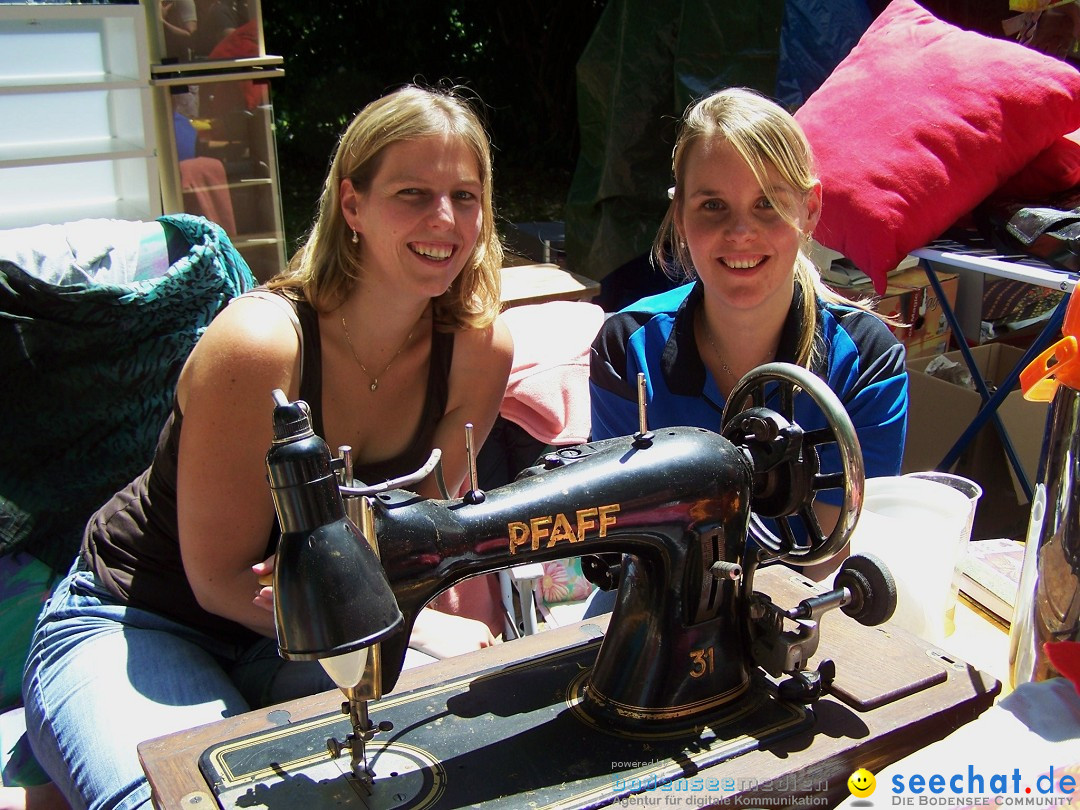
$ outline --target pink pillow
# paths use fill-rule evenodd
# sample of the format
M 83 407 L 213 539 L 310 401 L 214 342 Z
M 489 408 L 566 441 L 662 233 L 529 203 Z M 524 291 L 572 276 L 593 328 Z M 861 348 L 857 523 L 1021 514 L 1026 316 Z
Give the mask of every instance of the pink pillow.
M 1003 184 L 994 194 L 1037 200 L 1072 189 L 1080 184 L 1080 129 L 1059 138 L 1037 156 L 1021 171 Z
M 912 0 L 893 0 L 829 77 L 795 114 L 814 149 L 824 193 L 821 219 L 814 236 L 822 244 L 845 255 L 873 280 L 877 292 L 884 292 L 886 275 L 908 254 L 939 235 L 1064 134 L 1080 128 L 1080 72 L 1064 62 L 1009 41 L 990 38 L 940 21 Z

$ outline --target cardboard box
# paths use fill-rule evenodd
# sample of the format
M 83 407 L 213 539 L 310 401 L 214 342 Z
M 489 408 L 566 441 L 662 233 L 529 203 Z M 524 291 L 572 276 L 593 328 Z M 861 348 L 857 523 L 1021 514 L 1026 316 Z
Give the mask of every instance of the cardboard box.
M 945 334 L 933 336 L 922 341 L 910 341 L 905 344 L 906 353 L 908 360 L 923 358 L 929 358 L 946 352 L 949 349 L 951 330 L 947 330 Z
M 909 267 L 889 275 L 885 292 L 879 297 L 875 305 L 876 312 L 901 320 L 903 325 L 891 329 L 897 337 L 908 349 L 909 358 L 938 353 L 946 347 L 951 330 L 945 318 L 942 305 L 922 267 Z M 875 296 L 872 287 L 860 284 L 851 286 L 830 284 L 833 289 L 850 298 L 864 300 Z M 938 273 L 938 279 L 950 306 L 955 306 L 959 278 L 957 274 Z
M 982 408 L 982 400 L 977 391 L 926 374 L 925 370 L 934 356 L 909 359 L 909 425 L 901 472 L 935 469 Z M 982 524 L 982 531 L 972 535 L 1004 537 L 1015 536 L 1018 523 L 1021 537 L 1026 521 L 1028 499 L 1012 468 L 995 427 L 991 420 L 979 432 L 961 455 L 953 471 L 978 482 L 984 491 L 976 513 L 976 525 Z M 1030 483 L 1035 485 L 1046 429 L 1049 404 L 1026 401 L 1017 387 L 1001 404 L 998 413 Z M 971 354 L 991 390 L 1017 366 L 1024 352 L 1016 347 L 997 343 L 974 347 Z M 956 351 L 943 355 L 966 370 L 961 353 Z

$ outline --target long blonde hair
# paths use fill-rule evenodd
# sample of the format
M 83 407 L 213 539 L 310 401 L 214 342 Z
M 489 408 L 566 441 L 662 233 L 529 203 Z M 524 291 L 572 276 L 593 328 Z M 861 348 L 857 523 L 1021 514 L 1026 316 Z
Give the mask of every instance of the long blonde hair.
M 434 322 L 444 329 L 484 327 L 492 322 L 500 309 L 500 271 L 504 252 L 495 226 L 492 196 L 492 163 L 489 139 L 476 111 L 456 91 L 426 89 L 411 84 L 371 102 L 356 115 L 341 136 L 321 194 L 318 214 L 303 246 L 294 254 L 286 270 L 269 281 L 269 288 L 299 291 L 316 310 L 329 311 L 339 305 L 362 278 L 364 270 L 341 209 L 340 183 L 348 178 L 359 192 L 368 190 L 387 148 L 396 143 L 434 135 L 451 134 L 461 139 L 477 158 L 482 184 L 482 222 L 477 241 L 459 276 L 445 293 L 433 300 Z
M 698 276 L 687 246 L 677 233 L 676 218 L 684 202 L 686 164 L 690 146 L 698 141 L 707 139 L 723 141 L 731 145 L 751 169 L 773 207 L 792 227 L 799 227 L 794 210 L 772 197 L 767 177 L 768 167 L 772 167 L 797 194 L 808 195 L 818 183 L 811 148 L 799 124 L 783 108 L 755 91 L 744 88 L 726 88 L 688 105 L 680 123 L 672 160 L 675 183 L 674 194 L 653 246 L 653 261 L 675 280 L 692 280 Z M 795 281 L 803 295 L 804 311 L 795 362 L 808 368 L 813 358 L 817 325 L 817 298 L 870 311 L 866 304 L 848 299 L 826 286 L 808 253 L 810 234 L 805 232 L 794 267 Z

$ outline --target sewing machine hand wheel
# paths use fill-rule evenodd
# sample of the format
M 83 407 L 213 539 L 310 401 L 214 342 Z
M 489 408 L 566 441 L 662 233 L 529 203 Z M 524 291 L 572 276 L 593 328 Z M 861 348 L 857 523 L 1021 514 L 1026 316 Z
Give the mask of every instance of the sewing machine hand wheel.
M 752 494 L 749 536 L 774 558 L 804 566 L 831 558 L 847 544 L 861 510 L 864 481 L 862 453 L 855 430 L 840 400 L 824 382 L 806 369 L 787 363 L 769 363 L 751 371 L 737 383 L 729 398 L 722 417 L 722 436 L 745 449 L 754 464 L 754 490 Z M 834 529 L 826 535 L 813 506 L 818 490 L 843 489 L 843 499 Z M 809 395 L 825 418 L 826 426 L 817 430 L 804 430 L 794 422 L 795 395 L 799 390 Z M 841 472 L 821 474 L 817 448 L 835 444 L 841 463 Z M 789 521 L 798 517 L 805 532 L 805 540 L 797 537 Z M 773 518 L 781 536 L 774 534 L 761 518 Z

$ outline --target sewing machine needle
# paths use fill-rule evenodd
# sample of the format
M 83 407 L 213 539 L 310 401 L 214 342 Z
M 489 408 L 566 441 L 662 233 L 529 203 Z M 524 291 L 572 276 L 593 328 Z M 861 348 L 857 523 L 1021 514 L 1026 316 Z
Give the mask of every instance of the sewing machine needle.
M 366 741 L 371 737 L 367 700 L 351 700 L 350 705 L 350 714 L 353 725 L 352 746 L 352 767 L 354 775 L 362 784 L 370 795 L 373 791 L 374 775 L 368 767 L 366 756 Z
M 468 465 L 469 487 L 471 491 L 475 491 L 478 486 L 478 478 L 476 464 L 476 456 L 473 446 L 473 424 L 470 422 L 465 424 L 466 446 L 466 450 Z

